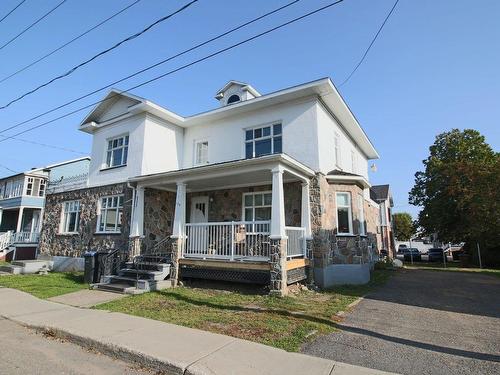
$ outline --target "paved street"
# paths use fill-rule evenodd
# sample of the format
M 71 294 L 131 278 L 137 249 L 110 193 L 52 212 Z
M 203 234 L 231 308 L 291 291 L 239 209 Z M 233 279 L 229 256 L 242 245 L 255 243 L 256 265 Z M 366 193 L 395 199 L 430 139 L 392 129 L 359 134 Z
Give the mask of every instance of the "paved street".
M 20 374 L 72 374 L 97 375 L 101 374 L 112 375 L 143 375 L 152 373 L 132 367 L 128 364 L 97 353 L 91 352 L 73 344 L 55 339 L 49 338 L 7 320 L 0 318 L 0 374 L 7 374 L 11 375 Z
M 391 278 L 386 285 L 362 300 L 340 325 L 341 332 L 319 338 L 302 349 L 305 353 L 348 363 L 405 374 L 500 374 L 500 279 L 492 276 L 469 273 L 416 270 L 403 270 Z

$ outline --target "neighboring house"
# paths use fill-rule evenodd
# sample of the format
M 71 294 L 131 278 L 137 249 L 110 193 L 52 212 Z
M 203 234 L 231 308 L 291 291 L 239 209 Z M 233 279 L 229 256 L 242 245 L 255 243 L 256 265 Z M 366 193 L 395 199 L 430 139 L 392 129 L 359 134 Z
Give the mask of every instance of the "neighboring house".
M 380 212 L 379 222 L 380 228 L 379 230 L 381 243 L 379 245 L 382 249 L 386 250 L 390 256 L 396 256 L 395 241 L 393 231 L 392 208 L 394 205 L 392 196 L 389 185 L 385 185 L 375 185 L 370 188 L 370 195 L 372 199 L 379 204 Z
M 368 175 L 368 160 L 378 158 L 378 154 L 330 79 L 327 78 L 263 95 L 246 83 L 231 81 L 215 94 L 221 107 L 185 118 L 143 98 L 113 89 L 82 121 L 78 129 L 93 136 L 88 184 L 86 188 L 48 195 L 39 251 L 50 255 L 80 257 L 86 249 L 120 249 L 129 260 L 157 259 L 167 253 L 172 257 L 171 279 L 174 286 L 180 278 L 194 277 L 270 284 L 271 293 L 285 294 L 288 284 L 313 276 L 320 286 L 328 286 L 342 281 L 364 282 L 375 253 L 379 205 L 370 198 Z M 110 282 L 133 283 L 133 269 L 124 269 Z M 351 274 L 347 267 L 335 273 L 335 265 L 353 266 Z M 151 280 L 159 275 L 149 273 Z
M 11 260 L 15 255 L 15 259 L 35 259 L 41 226 L 46 194 L 51 191 L 53 180 L 62 187 L 68 177 L 78 174 L 83 175 L 88 175 L 88 169 L 90 158 L 86 157 L 51 165 L 41 168 L 35 168 L 29 171 L 0 179 L 0 256 Z M 85 177 L 84 186 L 88 182 Z M 6 249 L 10 249 L 8 255 Z

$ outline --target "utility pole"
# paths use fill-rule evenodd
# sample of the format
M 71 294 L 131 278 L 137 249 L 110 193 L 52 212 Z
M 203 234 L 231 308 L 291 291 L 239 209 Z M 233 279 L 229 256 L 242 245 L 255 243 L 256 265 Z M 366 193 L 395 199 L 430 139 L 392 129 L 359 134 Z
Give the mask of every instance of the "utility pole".
M 480 248 L 478 241 L 477 244 L 477 248 L 478 252 L 479 264 L 481 270 L 482 268 L 482 262 Z

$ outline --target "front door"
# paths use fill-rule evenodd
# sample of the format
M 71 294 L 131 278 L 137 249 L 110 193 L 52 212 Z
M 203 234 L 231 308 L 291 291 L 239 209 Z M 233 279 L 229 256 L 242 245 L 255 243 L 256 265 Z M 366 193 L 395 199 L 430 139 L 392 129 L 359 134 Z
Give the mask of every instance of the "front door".
M 187 253 L 191 255 L 197 255 L 202 256 L 208 254 L 208 226 L 204 225 L 194 225 L 189 227 L 187 243 L 188 249 Z M 209 198 L 206 196 L 200 196 L 191 198 L 190 224 L 203 224 L 208 222 L 208 210 Z

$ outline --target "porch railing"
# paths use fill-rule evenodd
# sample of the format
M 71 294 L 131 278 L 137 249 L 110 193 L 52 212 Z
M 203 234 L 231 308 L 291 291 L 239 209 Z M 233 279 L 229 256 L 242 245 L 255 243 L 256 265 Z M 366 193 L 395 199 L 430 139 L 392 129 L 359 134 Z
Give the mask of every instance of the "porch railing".
M 306 245 L 305 228 L 299 227 L 286 227 L 285 231 L 288 238 L 287 243 L 287 258 L 302 257 L 306 257 Z
M 216 258 L 233 260 L 254 259 L 263 258 L 268 259 L 270 251 L 270 221 L 235 221 L 229 222 L 191 223 L 186 224 L 186 240 L 184 245 L 183 254 L 186 257 Z
M 37 243 L 39 240 L 40 233 L 38 232 L 16 232 L 12 234 L 12 238 L 11 241 L 13 244 L 18 243 Z
M 0 233 L 0 251 L 4 250 L 12 244 L 12 236 L 13 232 L 9 231 L 8 232 L 4 232 Z

